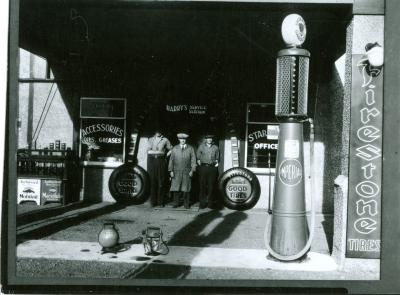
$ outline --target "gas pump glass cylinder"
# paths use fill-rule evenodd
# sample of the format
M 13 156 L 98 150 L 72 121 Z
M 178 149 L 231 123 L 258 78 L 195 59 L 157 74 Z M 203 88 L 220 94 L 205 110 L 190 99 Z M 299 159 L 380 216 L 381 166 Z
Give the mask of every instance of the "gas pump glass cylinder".
M 275 113 L 278 119 L 291 118 L 303 119 L 307 117 L 308 89 L 309 63 L 309 58 L 310 54 L 307 50 L 298 48 L 290 48 L 288 49 L 284 49 L 278 52 L 277 65 L 276 96 L 276 100 Z

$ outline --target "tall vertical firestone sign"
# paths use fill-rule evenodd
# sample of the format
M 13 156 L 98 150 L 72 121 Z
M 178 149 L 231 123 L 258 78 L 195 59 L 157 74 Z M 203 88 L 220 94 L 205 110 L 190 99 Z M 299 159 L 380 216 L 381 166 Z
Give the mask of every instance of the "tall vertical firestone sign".
M 348 213 L 346 257 L 359 258 L 380 258 L 381 216 L 381 186 L 382 146 L 382 111 L 383 89 L 383 73 L 382 69 L 371 67 L 364 55 L 353 55 L 352 76 L 351 126 L 350 137 L 350 155 Z

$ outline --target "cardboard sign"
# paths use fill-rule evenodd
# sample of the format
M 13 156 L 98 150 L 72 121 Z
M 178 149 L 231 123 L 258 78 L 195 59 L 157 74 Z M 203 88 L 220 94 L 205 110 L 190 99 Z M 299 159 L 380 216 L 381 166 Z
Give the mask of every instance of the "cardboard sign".
M 42 179 L 41 184 L 41 203 L 44 204 L 50 202 L 62 202 L 63 198 L 62 186 L 62 182 L 61 180 L 53 179 Z
M 32 178 L 18 178 L 17 191 L 18 195 L 17 196 L 17 204 L 19 204 L 23 202 L 34 202 L 38 205 L 40 205 L 41 185 L 41 181 L 40 179 Z
M 350 148 L 349 185 L 346 256 L 357 258 L 380 258 L 381 226 L 381 210 L 382 146 L 382 111 L 383 89 L 383 70 L 371 68 L 363 55 L 353 55 L 352 82 L 351 119 Z

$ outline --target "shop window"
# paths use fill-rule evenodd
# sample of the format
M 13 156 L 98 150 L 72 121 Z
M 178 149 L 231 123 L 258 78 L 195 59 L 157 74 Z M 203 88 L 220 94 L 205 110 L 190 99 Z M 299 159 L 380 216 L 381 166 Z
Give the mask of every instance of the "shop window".
M 268 173 L 275 169 L 278 144 L 279 126 L 275 116 L 275 105 L 271 103 L 247 103 L 246 130 L 245 162 L 245 167 L 257 173 Z
M 19 76 L 20 82 L 25 82 L 25 83 L 41 81 L 54 80 L 54 76 L 51 70 L 47 59 L 41 56 L 32 53 L 21 48 L 20 47 L 19 54 L 20 59 L 19 68 Z
M 60 142 L 60 147 L 72 148 L 73 144 L 73 122 L 68 108 L 65 101 L 69 97 L 64 97 L 61 92 L 51 70 L 47 59 L 24 49 L 20 47 L 19 52 L 19 70 L 18 111 L 18 148 L 25 149 L 39 150 L 54 147 L 55 141 Z
M 103 98 L 81 97 L 81 108 L 80 119 L 81 119 L 79 152 L 80 158 L 84 166 L 116 167 L 120 165 L 124 162 L 125 155 L 126 119 L 126 98 Z

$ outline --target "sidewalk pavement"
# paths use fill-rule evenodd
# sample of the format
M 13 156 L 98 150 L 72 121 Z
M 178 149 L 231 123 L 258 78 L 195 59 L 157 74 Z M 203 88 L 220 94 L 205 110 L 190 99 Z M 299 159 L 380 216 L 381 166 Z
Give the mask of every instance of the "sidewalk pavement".
M 31 216 L 26 213 L 19 216 L 17 232 L 17 274 L 30 277 L 122 278 L 197 279 L 319 279 L 331 280 L 340 279 L 353 279 L 364 280 L 379 279 L 379 260 L 346 259 L 344 269 L 339 269 L 330 254 L 332 246 L 333 220 L 332 216 L 317 215 L 315 235 L 311 250 L 305 260 L 292 262 L 281 262 L 268 258 L 264 243 L 264 231 L 268 216 L 266 210 L 254 209 L 246 211 L 218 210 L 204 209 L 199 211 L 197 205 L 188 210 L 177 208 L 150 208 L 147 204 L 136 206 L 125 206 L 113 203 L 99 203 L 97 204 L 83 204 L 65 212 L 60 209 L 57 215 L 49 216 L 49 212 L 45 212 L 46 218 L 41 220 L 39 212 Z M 156 226 L 161 228 L 170 251 L 167 255 L 151 256 L 144 255 L 143 246 L 140 242 L 141 232 L 148 226 Z M 101 248 L 97 241 L 97 236 L 102 228 L 103 223 L 108 221 L 114 222 L 120 234 L 120 242 L 130 248 L 123 252 L 101 254 Z

